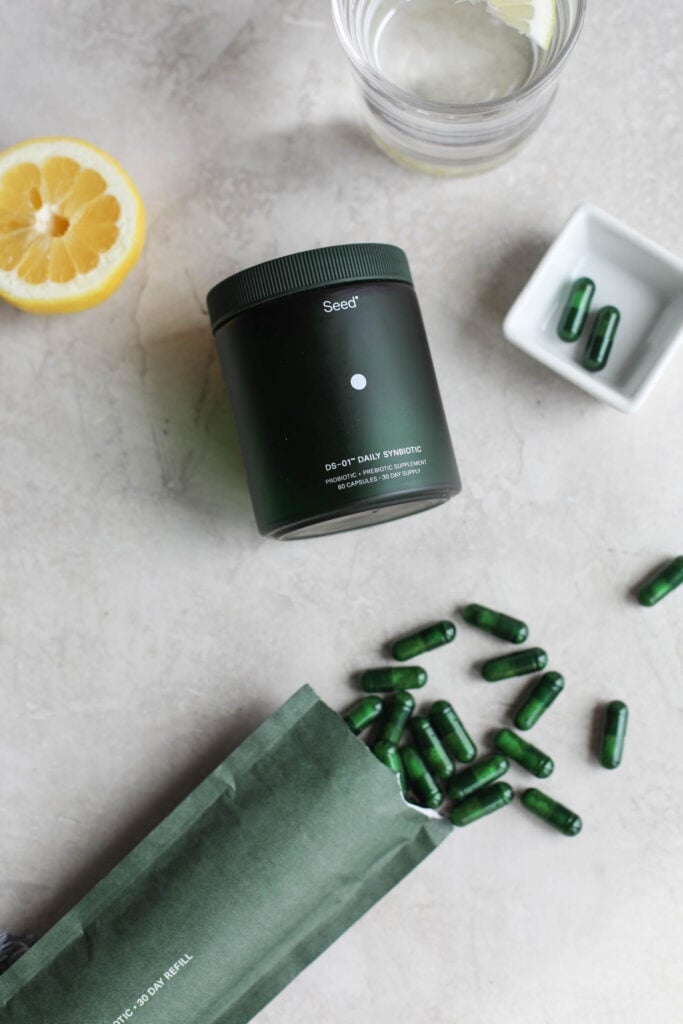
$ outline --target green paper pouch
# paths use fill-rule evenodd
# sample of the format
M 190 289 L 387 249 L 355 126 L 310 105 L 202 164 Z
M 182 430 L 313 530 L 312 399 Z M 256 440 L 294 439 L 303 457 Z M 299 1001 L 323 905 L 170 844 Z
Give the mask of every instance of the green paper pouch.
M 319 700 L 310 687 L 303 687 L 228 757 L 163 822 L 0 979 L 0 1022 L 11 1024 L 243 1024 L 438 845 L 452 831 L 448 821 L 408 806 L 401 798 L 396 777 L 353 736 L 341 718 Z

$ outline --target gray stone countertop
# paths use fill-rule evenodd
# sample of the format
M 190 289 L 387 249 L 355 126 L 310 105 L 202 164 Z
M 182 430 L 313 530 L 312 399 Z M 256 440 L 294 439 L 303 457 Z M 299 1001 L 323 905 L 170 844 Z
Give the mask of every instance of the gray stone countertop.
M 483 684 L 471 667 L 499 647 L 463 624 L 456 610 L 471 600 L 519 614 L 568 680 L 567 690 L 536 736 L 558 762 L 550 791 L 584 816 L 584 833 L 570 843 L 515 805 L 455 835 L 260 1013 L 258 1024 L 505 1021 L 509 1024 L 638 1024 L 683 1018 L 683 897 L 683 590 L 651 610 L 636 604 L 632 589 L 654 565 L 682 552 L 683 353 L 678 353 L 642 410 L 627 417 L 591 398 L 503 341 L 500 322 L 546 248 L 578 203 L 593 202 L 679 256 L 683 254 L 681 76 L 683 21 L 677 0 L 653 5 L 590 3 L 585 29 L 545 123 L 515 160 L 479 178 L 437 179 L 407 171 L 376 150 L 360 128 L 347 66 L 323 0 L 45 3 L 27 0 L 7 14 L 0 42 L 1 148 L 37 135 L 68 134 L 95 142 L 121 160 L 143 193 L 149 218 L 148 241 L 139 265 L 112 299 L 87 313 L 43 318 L 0 307 L 0 458 L 2 742 L 0 746 L 0 925 L 40 933 L 91 886 L 232 748 L 305 681 L 340 711 L 354 701 L 353 672 L 377 661 L 388 638 L 436 618 L 456 618 L 457 642 L 429 656 L 430 696 L 452 699 L 481 745 L 514 707 L 524 683 Z M 205 309 L 207 288 L 236 270 L 294 250 L 361 240 L 393 241 L 409 254 L 464 484 L 462 495 L 434 511 L 371 529 L 288 545 L 258 536 Z M 632 709 L 627 754 L 618 772 L 604 772 L 595 761 L 596 708 L 617 696 Z M 516 770 L 515 789 L 531 783 Z

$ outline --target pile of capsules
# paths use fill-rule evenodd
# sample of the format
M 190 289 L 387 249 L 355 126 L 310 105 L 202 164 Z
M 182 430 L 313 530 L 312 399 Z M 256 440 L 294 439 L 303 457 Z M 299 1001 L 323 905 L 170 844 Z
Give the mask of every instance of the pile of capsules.
M 581 361 L 583 367 L 592 372 L 600 371 L 606 366 L 620 320 L 620 312 L 614 305 L 606 305 L 600 309 L 596 315 Z M 595 283 L 589 277 L 582 277 L 573 283 L 571 290 L 558 325 L 558 334 L 561 339 L 568 342 L 577 341 L 583 331 L 589 312 L 591 303 L 595 290 Z
M 377 721 L 378 729 L 372 748 L 377 758 L 398 775 L 404 796 L 412 796 L 420 805 L 436 810 L 444 801 L 442 785 L 453 804 L 448 816 L 453 825 L 465 826 L 511 803 L 514 791 L 507 783 L 499 781 L 514 761 L 539 779 L 547 779 L 555 768 L 551 758 L 512 729 L 500 728 L 493 739 L 496 752 L 476 762 L 477 749 L 462 721 L 448 700 L 434 701 L 427 715 L 414 715 L 417 702 L 410 691 L 424 687 L 428 677 L 423 667 L 402 665 L 365 670 L 360 677 L 360 686 L 368 695 L 346 712 L 344 719 L 355 736 Z M 530 730 L 564 690 L 564 679 L 558 672 L 548 671 L 541 676 L 514 715 L 514 724 L 521 732 Z M 629 711 L 622 700 L 614 700 L 605 705 L 599 759 L 604 768 L 615 769 L 622 761 Z M 494 682 L 547 669 L 547 654 L 542 648 L 533 647 L 489 659 L 480 668 L 485 681 Z M 523 806 L 567 836 L 576 836 L 582 829 L 581 817 L 536 787 L 527 788 L 520 797 Z M 528 626 L 517 618 L 471 603 L 462 612 L 466 622 L 510 643 L 521 645 L 528 639 Z M 457 626 L 446 619 L 394 642 L 391 649 L 395 661 L 404 662 L 455 640 Z M 653 606 L 683 582 L 683 556 L 678 556 L 638 589 L 638 601 L 645 606 Z M 406 731 L 413 741 L 400 746 Z M 379 693 L 393 694 L 383 702 Z M 454 761 L 466 766 L 456 771 Z

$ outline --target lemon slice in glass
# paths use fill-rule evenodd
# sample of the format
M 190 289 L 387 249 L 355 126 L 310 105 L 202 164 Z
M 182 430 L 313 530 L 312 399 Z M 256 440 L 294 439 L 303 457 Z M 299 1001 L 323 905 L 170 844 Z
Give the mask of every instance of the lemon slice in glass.
M 89 143 L 60 136 L 27 141 L 0 153 L 0 296 L 13 305 L 37 313 L 61 313 L 89 308 L 107 298 L 121 283 L 141 252 L 146 227 L 143 203 L 130 178 L 112 157 Z
M 487 8 L 496 17 L 529 38 L 541 48 L 547 50 L 551 42 L 556 20 L 556 0 L 485 0 Z

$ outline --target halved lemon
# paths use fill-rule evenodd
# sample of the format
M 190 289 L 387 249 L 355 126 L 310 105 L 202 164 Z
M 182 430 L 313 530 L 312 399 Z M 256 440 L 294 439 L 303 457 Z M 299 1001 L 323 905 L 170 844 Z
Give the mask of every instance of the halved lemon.
M 556 16 L 556 0 L 485 0 L 487 6 L 493 15 L 501 20 L 532 40 L 540 47 L 545 50 L 549 48 L 555 26 Z
M 99 148 L 79 140 L 59 136 L 29 140 L 0 153 L 0 297 L 19 308 L 38 313 L 61 313 L 85 309 L 100 303 L 116 290 L 139 257 L 144 242 L 145 218 L 143 203 L 133 183 L 118 162 Z

